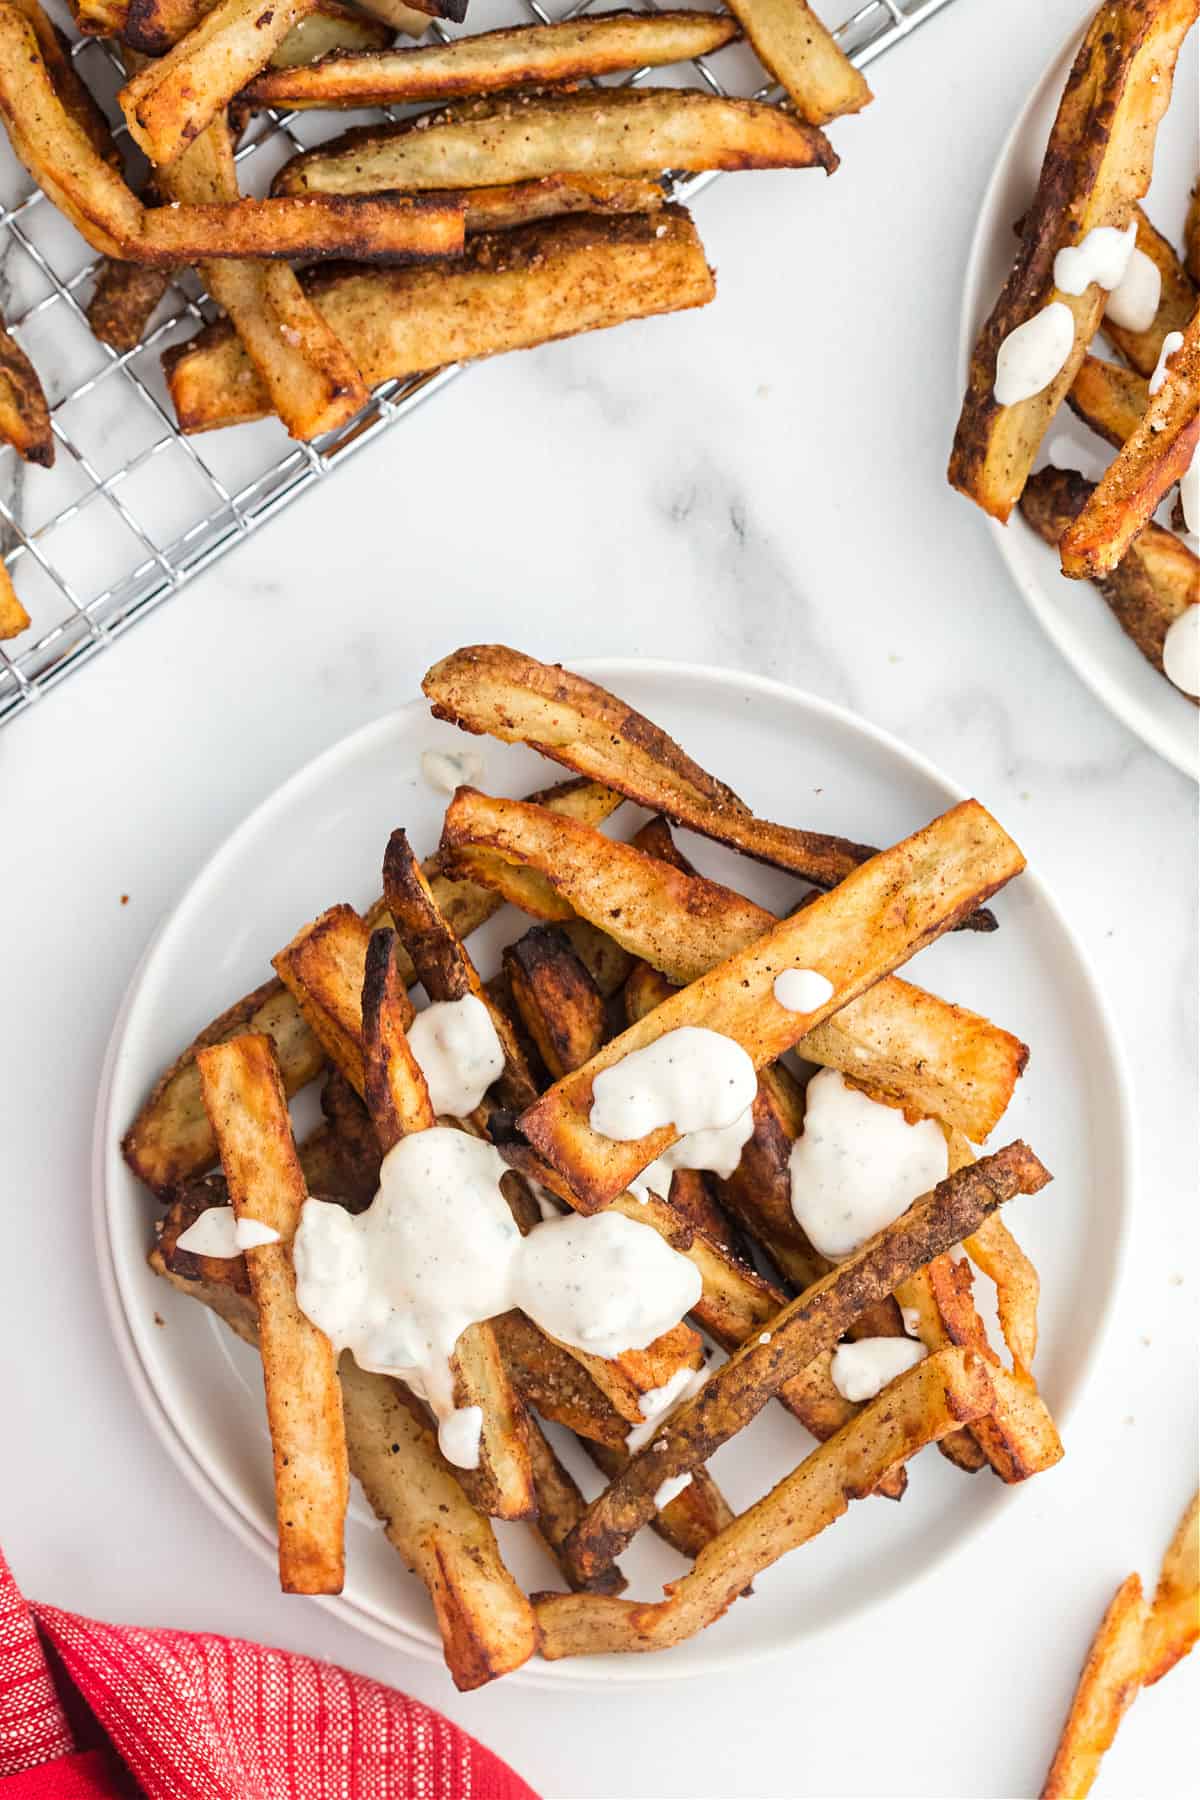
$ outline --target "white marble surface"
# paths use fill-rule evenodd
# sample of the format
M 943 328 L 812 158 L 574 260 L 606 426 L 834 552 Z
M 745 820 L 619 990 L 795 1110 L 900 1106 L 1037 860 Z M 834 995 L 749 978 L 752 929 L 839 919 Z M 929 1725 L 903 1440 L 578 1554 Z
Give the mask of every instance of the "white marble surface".
M 342 476 L 264 532 L 0 738 L 0 1053 L 5 1239 L 0 1278 L 6 1468 L 0 1491 L 0 1541 L 30 1593 L 104 1616 L 239 1632 L 322 1654 L 400 1684 L 449 1711 L 559 1800 L 814 1796 L 1016 1796 L 1036 1792 L 1087 1637 L 1116 1583 L 1133 1566 L 1150 1576 L 1195 1475 L 1195 790 L 1110 718 L 1058 658 L 1011 589 L 980 522 L 941 479 L 958 386 L 952 364 L 962 269 L 978 194 L 1021 97 L 1081 9 L 1079 0 L 963 0 L 875 69 L 876 106 L 835 133 L 845 161 L 835 180 L 770 175 L 725 179 L 697 202 L 721 297 L 708 311 L 525 356 L 470 374 Z M 991 1536 L 909 1596 L 795 1654 L 723 1682 L 557 1698 L 515 1687 L 459 1698 L 433 1668 L 395 1657 L 306 1604 L 279 1596 L 268 1570 L 224 1533 L 158 1447 L 123 1381 L 94 1280 L 89 1217 L 89 1136 L 100 1060 L 119 999 L 152 930 L 201 861 L 255 802 L 313 753 L 412 694 L 425 664 L 452 644 L 499 636 L 562 660 L 602 651 L 672 656 L 761 670 L 849 705 L 926 752 L 1008 823 L 1071 913 L 1131 1049 L 1142 1162 L 1136 1228 L 1118 1316 L 1058 1470 L 1013 1498 Z M 1198 1664 L 1139 1699 L 1096 1789 L 1106 1798 L 1182 1795 Z

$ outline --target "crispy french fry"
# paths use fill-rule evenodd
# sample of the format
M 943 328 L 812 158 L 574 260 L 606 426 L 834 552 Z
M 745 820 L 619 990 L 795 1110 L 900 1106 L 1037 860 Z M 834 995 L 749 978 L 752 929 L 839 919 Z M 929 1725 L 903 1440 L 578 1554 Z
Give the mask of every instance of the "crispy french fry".
M 171 269 L 153 267 L 106 257 L 101 264 L 87 309 L 88 324 L 96 338 L 121 353 L 131 350 L 141 342 L 151 317 L 171 285 L 173 277 Z
M 11 639 L 27 628 L 31 621 L 28 613 L 17 596 L 8 565 L 0 560 L 0 640 Z
M 691 218 L 681 208 L 665 207 L 658 215 L 565 218 L 471 239 L 463 256 L 420 271 L 317 271 L 301 283 L 370 384 L 620 324 L 626 320 L 709 303 L 716 290 Z M 218 323 L 164 357 L 164 369 L 182 431 L 195 432 L 267 415 L 271 401 L 229 328 Z
M 1153 1685 L 1190 1651 L 1200 1636 L 1200 1495 L 1196 1495 L 1187 1508 L 1165 1556 L 1150 1611 L 1143 1644 L 1143 1685 Z
M 1200 601 L 1200 559 L 1173 533 L 1151 521 L 1143 525 L 1113 569 L 1093 580 L 1124 632 L 1159 673 L 1164 673 L 1162 658 L 1166 635 L 1172 623 L 1191 605 Z M 1081 515 L 1095 489 L 1077 472 L 1045 468 L 1031 476 L 1021 500 L 1022 517 L 1049 543 L 1059 545 L 1071 522 Z
M 121 160 L 104 113 L 76 69 L 68 40 L 55 26 L 38 0 L 8 0 L 8 4 L 25 19 L 33 32 L 52 87 L 61 105 L 95 152 L 115 169 L 121 168 Z
M 764 104 L 723 98 L 697 90 L 636 87 L 472 101 L 444 113 L 395 126 L 354 130 L 290 161 L 276 176 L 272 191 L 277 194 L 358 195 L 383 191 L 468 188 L 535 179 L 559 173 L 625 177 L 656 176 L 665 168 L 691 170 L 821 166 L 832 173 L 838 160 L 821 132 Z
M 537 1501 L 535 1529 L 550 1553 L 559 1563 L 564 1577 L 572 1587 L 576 1585 L 574 1576 L 560 1555 L 562 1544 L 586 1507 L 586 1501 L 576 1482 L 559 1459 L 535 1420 L 530 1417 L 527 1421 L 526 1433 Z M 613 1595 L 621 1593 L 628 1583 L 615 1565 L 596 1579 L 600 1585 L 593 1585 L 587 1590 Z
M 117 37 L 125 28 L 129 11 L 129 0 L 69 0 L 72 17 L 82 36 Z
M 1041 1800 L 1081 1800 L 1091 1790 L 1101 1759 L 1113 1741 L 1122 1716 L 1134 1700 L 1141 1682 L 1142 1646 L 1148 1611 L 1139 1577 L 1134 1573 L 1123 1583 L 1106 1612 L 1091 1645 L 1055 1756 L 1041 1793 Z
M 738 34 L 737 22 L 726 14 L 668 10 L 652 14 L 621 11 L 513 27 L 420 47 L 337 56 L 306 68 L 265 73 L 250 83 L 246 96 L 257 104 L 283 108 L 360 107 L 484 94 L 517 88 L 580 81 L 623 70 L 687 60 L 722 47 Z
M 1122 368 L 1087 353 L 1083 359 L 1067 396 L 1072 411 L 1095 432 L 1118 449 L 1137 429 L 1148 402 L 1148 384 L 1144 378 L 1132 370 Z M 1038 479 L 1036 475 L 1031 477 L 1025 488 Z
M 501 645 L 466 646 L 443 659 L 428 672 L 422 684 L 434 714 L 472 733 L 496 735 L 501 741 L 526 743 L 569 768 L 611 783 L 632 800 L 758 860 L 801 875 L 823 888 L 834 885 L 876 853 L 875 848 L 838 837 L 780 826 L 756 818 L 733 792 L 694 763 L 667 734 L 606 689 L 559 666 L 546 664 Z M 974 922 L 979 929 L 995 928 L 990 913 Z
M 505 898 L 542 918 L 561 919 L 575 912 L 611 933 L 625 948 L 684 985 L 776 928 L 775 917 L 726 887 L 683 872 L 574 820 L 562 826 L 533 803 L 496 799 L 462 787 L 446 810 L 443 851 L 457 869 L 494 886 Z M 1011 1033 L 891 975 L 807 1034 L 797 1049 L 806 1059 L 854 1074 L 864 1082 L 900 1095 L 923 1113 L 941 1118 L 982 1142 L 1002 1116 L 1029 1052 Z
M 1040 1280 L 1035 1266 L 1016 1241 L 1002 1217 L 994 1215 L 967 1242 L 965 1247 L 972 1261 L 995 1285 L 997 1310 L 1002 1336 L 1013 1358 L 1014 1372 L 1021 1380 L 1030 1380 L 1038 1339 L 1037 1311 L 1040 1287 Z
M 765 1344 L 759 1336 L 745 1343 L 667 1421 L 660 1432 L 591 1506 L 572 1534 L 566 1549 L 578 1574 L 591 1576 L 609 1564 L 653 1513 L 653 1497 L 663 1482 L 709 1460 L 716 1450 L 755 1416 L 784 1381 L 800 1373 L 818 1356 L 831 1349 L 864 1307 L 892 1293 L 910 1274 L 971 1234 L 992 1212 L 1018 1192 L 1038 1192 L 1051 1177 L 1034 1154 L 1019 1141 L 948 1178 L 773 1318 Z
M 285 70 L 310 64 L 324 57 L 340 53 L 354 54 L 384 48 L 391 40 L 391 33 L 382 22 L 336 0 L 316 0 L 316 4 L 297 22 L 271 55 L 269 66 L 272 70 Z M 412 13 L 417 33 L 427 28 L 427 21 L 424 16 Z
M 1191 191 L 1185 222 L 1185 265 L 1192 280 L 1200 287 L 1200 180 Z
M 519 1127 L 542 1157 L 567 1177 L 584 1210 L 597 1210 L 626 1188 L 639 1171 L 673 1143 L 678 1134 L 668 1126 L 631 1143 L 604 1138 L 589 1124 L 593 1080 L 599 1072 L 683 1024 L 718 1030 L 742 1045 L 758 1069 L 778 1058 L 821 1023 L 985 901 L 1025 866 L 1017 846 L 977 801 L 967 801 L 857 869 L 835 889 L 710 970 L 603 1049 L 588 1065 L 555 1085 L 522 1114 Z M 793 967 L 819 970 L 832 985 L 831 999 L 809 1013 L 793 1012 L 774 999 L 773 984 L 780 971 Z
M 395 933 L 384 926 L 371 933 L 365 958 L 361 1010 L 363 1093 L 382 1153 L 387 1154 L 404 1135 L 434 1128 L 437 1122 L 425 1078 L 405 1035 L 415 1013 L 394 957 Z
M 80 31 L 120 37 L 127 48 L 161 58 L 199 24 L 213 8 L 214 0 L 70 0 Z M 284 67 L 313 60 L 334 51 L 379 48 L 391 40 L 385 25 L 336 0 L 317 0 L 311 11 L 295 25 L 271 56 L 271 67 Z M 419 35 L 427 26 L 428 18 L 396 1 L 396 10 L 406 21 L 396 29 L 408 29 Z
M 468 235 L 511 229 L 549 218 L 581 213 L 617 214 L 657 212 L 663 208 L 667 199 L 661 183 L 645 178 L 590 177 L 576 174 L 559 174 L 535 180 L 494 187 L 480 187 L 461 190 L 456 196 L 465 207 L 465 229 Z
M 278 202 L 243 199 L 228 205 L 145 207 L 108 163 L 56 92 L 30 22 L 13 0 L 0 3 L 0 109 L 16 154 L 49 197 L 98 253 L 122 259 L 170 267 L 211 257 L 315 257 L 352 255 L 367 259 L 401 260 L 457 253 L 462 243 L 462 208 L 418 197 L 367 197 L 366 203 L 331 197 Z
M 1076 578 L 1096 578 L 1112 572 L 1166 493 L 1186 472 L 1200 442 L 1200 313 L 1197 309 L 1183 335 L 1183 343 L 1167 361 L 1163 383 L 1150 398 L 1141 420 L 1064 534 L 1059 545 L 1063 573 Z
M 26 462 L 49 468 L 54 464 L 55 445 L 45 393 L 31 362 L 16 341 L 0 322 L 0 441 L 11 444 Z
M 283 1089 L 268 1038 L 256 1033 L 203 1049 L 197 1057 L 204 1102 L 212 1122 L 235 1216 L 273 1229 L 278 1239 L 244 1252 L 258 1315 L 268 1418 L 274 1455 L 281 1586 L 285 1592 L 338 1593 L 344 1578 L 344 1525 L 348 1496 L 348 1474 L 336 1355 L 328 1339 L 304 1315 L 297 1304 L 291 1245 L 307 1192 L 292 1136 Z
M 722 1615 L 754 1577 L 788 1551 L 810 1540 L 844 1513 L 850 1501 L 876 1491 L 883 1475 L 899 1469 L 919 1448 L 985 1413 L 992 1397 L 987 1366 L 971 1353 L 951 1348 L 907 1371 L 830 1441 L 817 1449 L 771 1491 L 699 1550 L 693 1570 L 669 1586 L 666 1600 L 648 1604 L 610 1600 L 597 1596 L 541 1595 L 536 1602 L 544 1656 L 551 1661 L 569 1655 L 665 1649 L 690 1637 Z
M 554 926 L 534 926 L 504 951 L 502 960 L 511 993 L 522 1022 L 553 1080 L 588 1061 L 602 1046 L 607 1035 L 605 1003 L 597 985 L 564 932 Z
M 523 1314 L 514 1311 L 493 1321 L 494 1330 L 517 1389 L 526 1404 L 548 1419 L 575 1432 L 579 1436 L 618 1451 L 624 1448 L 631 1422 L 619 1412 L 579 1359 L 539 1331 Z
M 1106 315 L 1103 321 L 1104 333 L 1132 369 L 1144 377 L 1150 377 L 1156 368 L 1164 339 L 1170 331 L 1184 331 L 1196 308 L 1197 300 L 1196 287 L 1170 242 L 1157 231 L 1140 206 L 1135 208 L 1137 248 L 1153 262 L 1159 271 L 1162 285 L 1159 306 L 1152 325 L 1140 333 L 1121 327 Z
M 842 52 L 833 36 L 804 0 L 730 0 L 730 7 L 764 67 L 783 86 L 800 116 L 814 125 L 824 125 L 840 115 L 860 111 L 873 97 L 867 81 Z
M 312 9 L 313 0 L 274 0 L 266 9 L 256 0 L 219 0 L 212 10 L 164 56 L 147 64 L 128 81 L 118 96 L 132 138 L 155 165 L 170 164 L 268 62 L 290 32 Z
M 1168 105 L 1178 50 L 1198 11 L 1197 0 L 1103 0 L 1075 59 L 1052 129 L 1035 198 L 1025 217 L 1020 248 L 1008 279 L 976 343 L 948 470 L 949 482 L 995 518 L 1006 521 L 1021 494 L 1046 429 L 1070 387 L 1102 317 L 1106 294 L 1094 283 L 1079 297 L 1059 292 L 1052 271 L 1058 249 L 1081 241 L 1094 226 L 1124 226 L 1149 186 L 1157 126 Z M 1004 407 L 994 397 L 997 354 L 1008 335 L 1053 301 L 1067 305 L 1074 319 L 1074 345 L 1058 375 L 1033 397 Z

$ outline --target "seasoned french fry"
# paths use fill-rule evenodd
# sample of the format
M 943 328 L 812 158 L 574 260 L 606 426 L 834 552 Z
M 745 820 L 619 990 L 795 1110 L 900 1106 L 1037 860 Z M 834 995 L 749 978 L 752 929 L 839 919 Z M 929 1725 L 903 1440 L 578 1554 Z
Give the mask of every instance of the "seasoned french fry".
M 717 1449 L 755 1416 L 779 1386 L 833 1346 L 866 1305 L 891 1294 L 906 1277 L 967 1237 L 998 1207 L 1019 1192 L 1037 1193 L 1051 1177 L 1034 1154 L 1019 1141 L 973 1166 L 955 1172 L 773 1318 L 765 1344 L 759 1336 L 744 1344 L 669 1418 L 658 1435 L 592 1505 L 572 1534 L 566 1549 L 579 1575 L 592 1575 L 609 1565 L 653 1512 L 653 1497 L 663 1482 L 709 1460 Z
M 1104 333 L 1132 369 L 1144 377 L 1153 375 L 1165 338 L 1171 331 L 1184 331 L 1196 308 L 1197 294 L 1195 285 L 1170 242 L 1157 231 L 1140 206 L 1135 208 L 1137 249 L 1149 258 L 1160 271 L 1161 295 L 1155 319 L 1145 331 L 1137 332 L 1119 326 L 1106 314 L 1103 320 Z
M 553 1080 L 588 1061 L 602 1046 L 607 1034 L 605 1003 L 597 985 L 565 934 L 558 927 L 534 926 L 503 952 L 503 966 L 522 1022 Z
M 624 1602 L 593 1595 L 541 1595 L 537 1601 L 542 1653 L 549 1661 L 570 1655 L 665 1649 L 695 1634 L 723 1614 L 754 1577 L 785 1553 L 810 1540 L 845 1512 L 850 1501 L 876 1491 L 883 1476 L 900 1468 L 919 1448 L 985 1413 L 992 1397 L 987 1366 L 970 1352 L 951 1349 L 929 1358 L 903 1375 L 831 1440 L 817 1449 L 790 1475 L 699 1550 L 693 1570 L 669 1586 L 667 1598 L 657 1603 Z
M 15 591 L 8 565 L 0 560 L 0 640 L 12 639 L 29 626 L 30 618 Z
M 1014 1372 L 1021 1380 L 1030 1380 L 1038 1339 L 1037 1311 L 1040 1287 L 1040 1280 L 1035 1266 L 1016 1241 L 1002 1217 L 994 1214 L 967 1242 L 965 1247 L 972 1261 L 995 1285 L 997 1310 L 1002 1336 L 1013 1358 Z
M 173 278 L 171 269 L 153 267 L 106 257 L 101 264 L 87 309 L 88 324 L 96 338 L 121 353 L 131 350 L 141 342 L 151 316 L 170 287 Z
M 872 93 L 863 75 L 850 63 L 834 38 L 804 0 L 730 0 L 730 9 L 741 24 L 760 61 L 786 91 L 800 117 L 816 125 L 824 125 L 840 115 L 857 112 L 872 100 Z
M 1200 442 L 1200 313 L 1197 309 L 1183 335 L 1182 345 L 1167 360 L 1163 384 L 1150 398 L 1140 421 L 1063 535 L 1059 547 L 1064 574 L 1095 579 L 1111 572 L 1121 561 L 1134 538 L 1151 517 L 1160 500 L 1186 472 Z
M 304 929 L 271 961 L 322 1048 L 360 1094 L 365 1094 L 362 1036 L 362 994 L 370 932 L 368 925 L 346 904 L 332 907 Z
M 576 1587 L 575 1577 L 560 1556 L 561 1548 L 570 1531 L 585 1509 L 586 1501 L 576 1482 L 559 1459 L 535 1420 L 526 1420 L 526 1433 L 537 1501 L 535 1529 L 552 1556 L 558 1561 L 569 1586 Z M 615 1565 L 606 1571 L 586 1590 L 614 1595 L 621 1593 L 628 1583 Z
M 652 14 L 618 11 L 496 30 L 428 46 L 333 57 L 316 65 L 263 74 L 249 84 L 246 96 L 256 104 L 295 109 L 314 107 L 361 107 L 453 98 L 556 83 L 577 82 L 622 70 L 684 61 L 719 48 L 737 35 L 737 22 L 726 14 L 666 10 Z
M 269 66 L 272 70 L 286 70 L 310 64 L 324 57 L 340 53 L 354 54 L 383 48 L 391 42 L 391 33 L 382 22 L 336 0 L 317 0 L 312 8 L 297 22 L 271 55 Z M 427 28 L 427 18 L 414 12 L 410 14 L 417 34 Z
M 286 1593 L 339 1593 L 344 1579 L 344 1528 L 349 1482 L 336 1356 L 328 1339 L 303 1315 L 297 1302 L 290 1248 L 307 1193 L 292 1137 L 285 1096 L 268 1037 L 255 1033 L 201 1050 L 196 1057 L 204 1100 L 218 1145 L 236 1219 L 256 1222 L 276 1233 L 276 1239 L 244 1252 L 258 1315 L 268 1419 L 274 1453 L 281 1586 Z
M 1169 101 L 1178 49 L 1198 14 L 1197 0 L 1105 0 L 1095 15 L 1074 62 L 1050 136 L 1036 196 L 1025 217 L 1020 248 L 1007 281 L 975 345 L 948 471 L 949 482 L 991 515 L 1005 522 L 1020 497 L 1047 426 L 1074 380 L 1081 361 L 1101 321 L 1107 295 L 1094 283 L 1079 297 L 1059 292 L 1052 271 L 1056 252 L 1099 226 L 1125 226 L 1150 183 L 1156 130 Z M 994 397 L 997 354 L 1008 335 L 1053 301 L 1068 306 L 1074 321 L 1074 344 L 1058 375 L 1033 397 L 1004 407 Z
M 693 170 L 821 166 L 831 174 L 838 161 L 822 132 L 761 103 L 726 99 L 697 90 L 636 87 L 472 101 L 444 113 L 389 127 L 354 130 L 290 161 L 276 176 L 272 191 L 280 195 L 321 194 L 345 196 L 389 191 L 467 188 L 535 179 L 560 173 L 623 177 L 656 176 L 664 169 Z
M 461 190 L 455 196 L 465 207 L 465 229 L 468 235 L 507 230 L 545 219 L 580 213 L 616 214 L 657 212 L 666 205 L 666 196 L 661 183 L 645 178 L 590 177 L 576 174 L 559 174 L 535 180 L 493 187 L 479 187 Z
M 211 10 L 216 0 L 70 0 L 81 31 L 121 37 L 125 47 L 161 58 L 192 31 Z M 313 60 L 339 49 L 352 50 L 378 48 L 390 41 L 390 34 L 381 23 L 336 0 L 316 0 L 312 10 L 294 26 L 271 56 L 271 67 L 285 67 Z M 396 10 L 405 22 L 396 21 L 395 29 L 407 29 L 418 35 L 427 28 L 428 18 L 396 1 Z
M 471 239 L 462 257 L 417 271 L 344 270 L 308 272 L 301 283 L 370 384 L 612 326 L 630 319 L 707 304 L 715 295 L 714 281 L 690 217 L 681 208 L 665 207 L 657 215 L 565 218 Z M 268 415 L 271 402 L 230 329 L 222 322 L 164 356 L 164 367 L 181 430 L 196 432 Z
M 1185 224 L 1185 265 L 1192 280 L 1200 287 L 1200 180 L 1191 191 Z
M 1136 1696 L 1141 1680 L 1143 1640 L 1148 1612 L 1139 1575 L 1133 1574 L 1123 1583 L 1106 1612 L 1091 1645 L 1055 1756 L 1041 1793 L 1041 1800 L 1082 1800 L 1091 1789 L 1103 1755 L 1112 1744 L 1121 1719 Z
M 1143 377 L 1132 371 L 1107 362 L 1088 353 L 1083 359 L 1067 396 L 1072 411 L 1095 432 L 1118 449 L 1137 429 L 1148 403 L 1148 384 Z M 1026 491 L 1040 477 L 1034 474 L 1026 485 Z
M 1143 1685 L 1152 1685 L 1160 1679 L 1184 1656 L 1188 1654 L 1200 1636 L 1200 1495 L 1196 1495 L 1186 1510 L 1163 1561 L 1146 1629 L 1143 1647 Z
M 731 1523 L 735 1516 L 717 1485 L 707 1470 L 701 1468 L 694 1471 L 691 1480 L 678 1496 L 657 1511 L 649 1528 L 686 1558 L 694 1560 L 700 1550 Z M 610 1479 L 628 1463 L 629 1456 L 626 1450 L 614 1451 L 600 1443 L 587 1441 L 583 1446 L 587 1454 Z
M 55 445 L 45 393 L 33 365 L 16 341 L 0 322 L 0 440 L 12 445 L 26 462 L 46 467 L 54 466 Z
M 1200 559 L 1173 533 L 1151 521 L 1143 525 L 1113 569 L 1093 580 L 1121 628 L 1158 672 L 1164 673 L 1162 657 L 1166 635 L 1172 623 L 1191 605 L 1200 602 Z M 1045 468 L 1031 476 L 1021 500 L 1022 517 L 1049 543 L 1059 545 L 1072 520 L 1079 518 L 1096 488 L 1076 472 Z

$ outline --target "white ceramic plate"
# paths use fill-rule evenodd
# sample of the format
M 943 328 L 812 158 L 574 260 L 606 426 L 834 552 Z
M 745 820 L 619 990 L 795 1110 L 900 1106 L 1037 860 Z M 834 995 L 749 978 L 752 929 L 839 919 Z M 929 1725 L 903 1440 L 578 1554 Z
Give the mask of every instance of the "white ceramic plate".
M 95 1161 L 98 1246 L 116 1332 L 137 1391 L 170 1454 L 240 1538 L 275 1562 L 271 1469 L 257 1360 L 203 1309 L 158 1281 L 145 1265 L 155 1207 L 120 1159 L 119 1138 L 157 1075 L 196 1030 L 269 973 L 269 957 L 302 922 L 336 900 L 364 906 L 374 898 L 389 830 L 403 823 L 422 850 L 436 844 L 444 802 L 419 779 L 420 751 L 464 742 L 418 702 L 352 736 L 311 763 L 254 812 L 201 871 L 159 933 L 134 980 L 112 1040 L 98 1112 Z M 995 1141 L 1025 1135 L 1057 1176 L 1052 1188 L 1007 1210 L 1042 1271 L 1041 1383 L 1058 1419 L 1070 1418 L 1112 1304 L 1131 1189 L 1127 1086 L 1104 1008 L 1069 930 L 1033 874 L 998 899 L 1000 933 L 951 935 L 918 958 L 918 979 L 1016 1030 L 1032 1047 L 1031 1068 Z M 962 797 L 948 781 L 898 743 L 826 703 L 756 677 L 666 664 L 609 661 L 582 665 L 659 723 L 766 815 L 882 844 L 900 838 Z M 913 1581 L 1021 1495 L 987 1476 L 968 1481 L 933 1453 L 915 1463 L 903 1505 L 873 1499 L 756 1582 L 756 1597 L 695 1640 L 665 1655 L 565 1661 L 521 1673 L 554 1685 L 692 1675 L 788 1646 Z M 349 1527 L 347 1589 L 332 1605 L 350 1622 L 411 1654 L 440 1656 L 425 1596 L 358 1503 Z M 774 1406 L 715 1458 L 714 1471 L 737 1509 L 749 1504 L 800 1458 L 807 1440 L 791 1418 Z M 799 890 L 795 881 L 688 838 L 694 860 L 782 911 Z M 485 787 L 518 796 L 552 780 L 555 772 L 526 750 L 475 739 L 486 759 Z M 647 1532 L 622 1561 L 635 1593 L 650 1598 L 681 1564 Z M 555 1585 L 556 1572 L 520 1527 L 500 1527 L 518 1574 L 536 1588 Z M 485 974 L 524 921 L 507 910 L 472 941 Z
M 1107 707 L 1147 744 L 1182 771 L 1200 780 L 1200 718 L 1194 705 L 1151 666 L 1121 630 L 1101 596 L 1090 583 L 1063 578 L 1057 556 L 1015 512 L 1007 527 L 989 520 L 994 539 L 1025 600 L 1062 654 Z M 964 382 L 973 343 L 1006 278 L 1015 247 L 1013 227 L 1034 194 L 1047 140 L 1071 63 L 1082 37 L 1082 25 L 1049 65 L 1007 138 L 986 192 L 968 261 L 960 330 L 959 360 Z M 1144 205 L 1158 229 L 1178 244 L 1181 239 L 1189 188 L 1196 175 L 1197 61 L 1194 34 L 1180 55 L 1171 106 L 1160 127 L 1152 186 Z M 1037 466 L 1046 463 L 1048 445 L 1058 434 L 1086 451 L 1075 466 L 1095 480 L 1113 453 L 1064 407 L 1048 434 Z

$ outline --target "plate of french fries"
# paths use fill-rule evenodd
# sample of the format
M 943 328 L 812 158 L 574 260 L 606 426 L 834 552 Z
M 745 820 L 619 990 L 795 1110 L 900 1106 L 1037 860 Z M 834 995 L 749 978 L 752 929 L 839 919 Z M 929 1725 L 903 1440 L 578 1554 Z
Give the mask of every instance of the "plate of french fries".
M 1005 561 L 1039 621 L 1075 670 L 1126 725 L 1183 772 L 1200 777 L 1200 564 L 1192 460 L 1200 430 L 1200 380 L 1195 371 L 1200 271 L 1198 93 L 1194 0 L 1112 0 L 1086 19 L 1045 71 L 1012 129 L 982 203 L 965 285 L 960 356 L 968 384 L 950 463 L 950 481 L 988 515 Z M 1002 358 L 1013 380 L 1014 354 L 1039 346 L 1047 353 L 1022 386 L 1003 387 Z M 1099 265 L 1106 247 L 1116 255 L 1107 272 Z
M 316 1596 L 398 1650 L 444 1660 L 460 1689 L 514 1674 L 546 1683 L 683 1677 L 798 1644 L 918 1580 L 1059 1463 L 1065 1425 L 1098 1349 L 1119 1271 L 1131 1183 L 1127 1087 L 1104 1005 L 1069 929 L 1004 825 L 908 750 L 837 708 L 757 676 L 670 664 L 612 660 L 567 670 L 497 644 L 454 650 L 425 674 L 422 698 L 331 748 L 253 812 L 195 879 L 148 949 L 113 1034 L 97 1116 L 97 1242 L 115 1326 L 135 1388 L 170 1454 L 239 1537 L 277 1565 L 284 1591 Z

